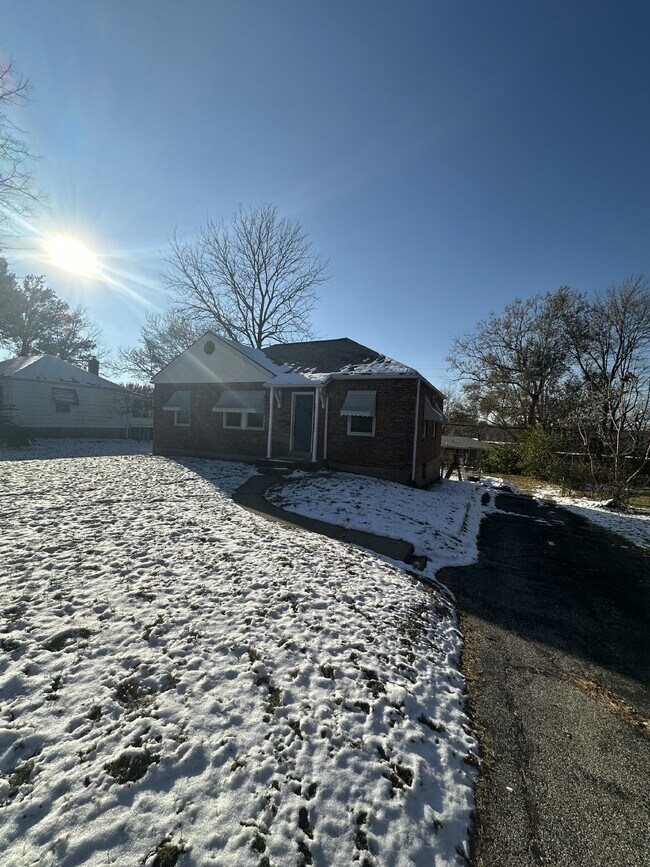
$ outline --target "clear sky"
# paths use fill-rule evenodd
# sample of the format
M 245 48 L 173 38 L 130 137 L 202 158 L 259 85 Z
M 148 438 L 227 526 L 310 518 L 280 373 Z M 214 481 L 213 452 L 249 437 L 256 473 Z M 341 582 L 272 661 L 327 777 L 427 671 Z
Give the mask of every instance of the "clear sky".
M 84 304 L 103 328 L 108 346 L 134 343 L 145 314 L 166 304 L 157 286 L 157 255 L 173 227 L 192 235 L 206 217 L 229 219 L 238 204 L 276 203 L 281 213 L 302 222 L 316 250 L 330 259 L 331 281 L 323 287 L 313 322 L 321 338 L 348 336 L 420 369 L 434 384 L 447 385 L 445 358 L 452 336 L 511 300 L 568 285 L 588 291 L 650 269 L 650 10 L 649 2 L 508 2 L 468 0 L 319 0 L 202 0 L 0 0 L 0 50 L 32 83 L 32 100 L 18 118 L 40 158 L 36 176 L 49 201 L 31 227 L 40 237 L 61 232 L 76 236 L 102 255 L 115 284 L 69 278 L 49 267 L 49 283 L 67 300 Z M 47 270 L 32 258 L 13 252 L 6 253 L 17 273 Z

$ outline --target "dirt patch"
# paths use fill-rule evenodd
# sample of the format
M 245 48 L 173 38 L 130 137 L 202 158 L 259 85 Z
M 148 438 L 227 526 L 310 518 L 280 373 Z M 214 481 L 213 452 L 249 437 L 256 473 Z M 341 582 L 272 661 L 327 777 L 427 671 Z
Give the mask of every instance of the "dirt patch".
M 140 863 L 149 867 L 175 867 L 181 854 L 186 851 L 183 845 L 176 845 L 171 843 L 168 838 L 164 838 Z
M 55 635 L 44 644 L 45 649 L 54 652 L 58 652 L 67 648 L 81 639 L 88 639 L 92 634 L 91 630 L 83 627 L 79 628 L 71 628 L 63 630 Z
M 650 720 L 644 717 L 608 690 L 594 682 L 583 677 L 571 674 L 571 679 L 580 690 L 600 704 L 604 708 L 637 729 L 650 739 Z
M 123 784 L 129 782 L 134 782 L 142 778 L 146 773 L 150 765 L 160 761 L 160 756 L 154 755 L 146 748 L 140 751 L 124 753 L 116 759 L 108 763 L 104 767 L 106 771 L 119 783 Z

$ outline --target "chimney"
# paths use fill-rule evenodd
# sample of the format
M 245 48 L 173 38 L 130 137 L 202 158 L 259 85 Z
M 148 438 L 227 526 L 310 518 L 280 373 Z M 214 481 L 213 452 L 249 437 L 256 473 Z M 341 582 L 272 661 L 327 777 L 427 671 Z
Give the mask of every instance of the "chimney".
M 88 372 L 95 375 L 99 375 L 99 361 L 96 357 L 92 356 L 88 359 L 87 368 Z

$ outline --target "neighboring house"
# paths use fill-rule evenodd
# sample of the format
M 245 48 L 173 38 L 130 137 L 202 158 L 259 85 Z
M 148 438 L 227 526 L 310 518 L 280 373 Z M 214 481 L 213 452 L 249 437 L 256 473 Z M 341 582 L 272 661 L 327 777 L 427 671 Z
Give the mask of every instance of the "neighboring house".
M 0 362 L 0 409 L 15 422 L 25 427 L 34 436 L 65 437 L 105 437 L 150 439 L 153 425 L 151 398 L 136 394 L 98 375 L 99 365 L 97 359 L 90 358 L 87 371 L 51 355 L 14 358 Z
M 154 453 L 170 455 L 197 455 L 238 460 L 279 459 L 319 465 L 423 485 L 439 478 L 444 395 L 414 370 L 347 338 L 276 345 L 259 350 L 207 333 L 154 376 Z

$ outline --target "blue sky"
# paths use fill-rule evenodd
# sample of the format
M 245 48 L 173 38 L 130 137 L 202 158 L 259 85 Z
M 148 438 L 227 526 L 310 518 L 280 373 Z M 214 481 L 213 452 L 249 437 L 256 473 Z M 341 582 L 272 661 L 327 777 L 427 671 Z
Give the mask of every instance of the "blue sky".
M 157 286 L 157 254 L 174 228 L 192 235 L 207 216 L 228 220 L 237 206 L 273 201 L 282 213 L 303 223 L 317 252 L 330 259 L 331 281 L 323 287 L 313 321 L 320 337 L 348 336 L 417 367 L 436 384 L 447 385 L 445 358 L 453 336 L 511 300 L 568 285 L 585 290 L 601 288 L 639 271 L 650 272 L 650 68 L 647 58 L 650 6 L 645 2 L 417 2 L 320 2 L 87 0 L 0 0 L 0 50 L 32 83 L 32 101 L 18 117 L 40 159 L 36 176 L 49 201 L 32 222 L 35 234 L 74 234 L 100 253 L 120 286 L 70 278 L 48 267 L 49 283 L 71 302 L 83 303 L 103 328 L 108 346 L 134 343 L 145 314 L 166 304 Z M 18 273 L 47 270 L 42 263 L 17 252 L 6 253 Z

